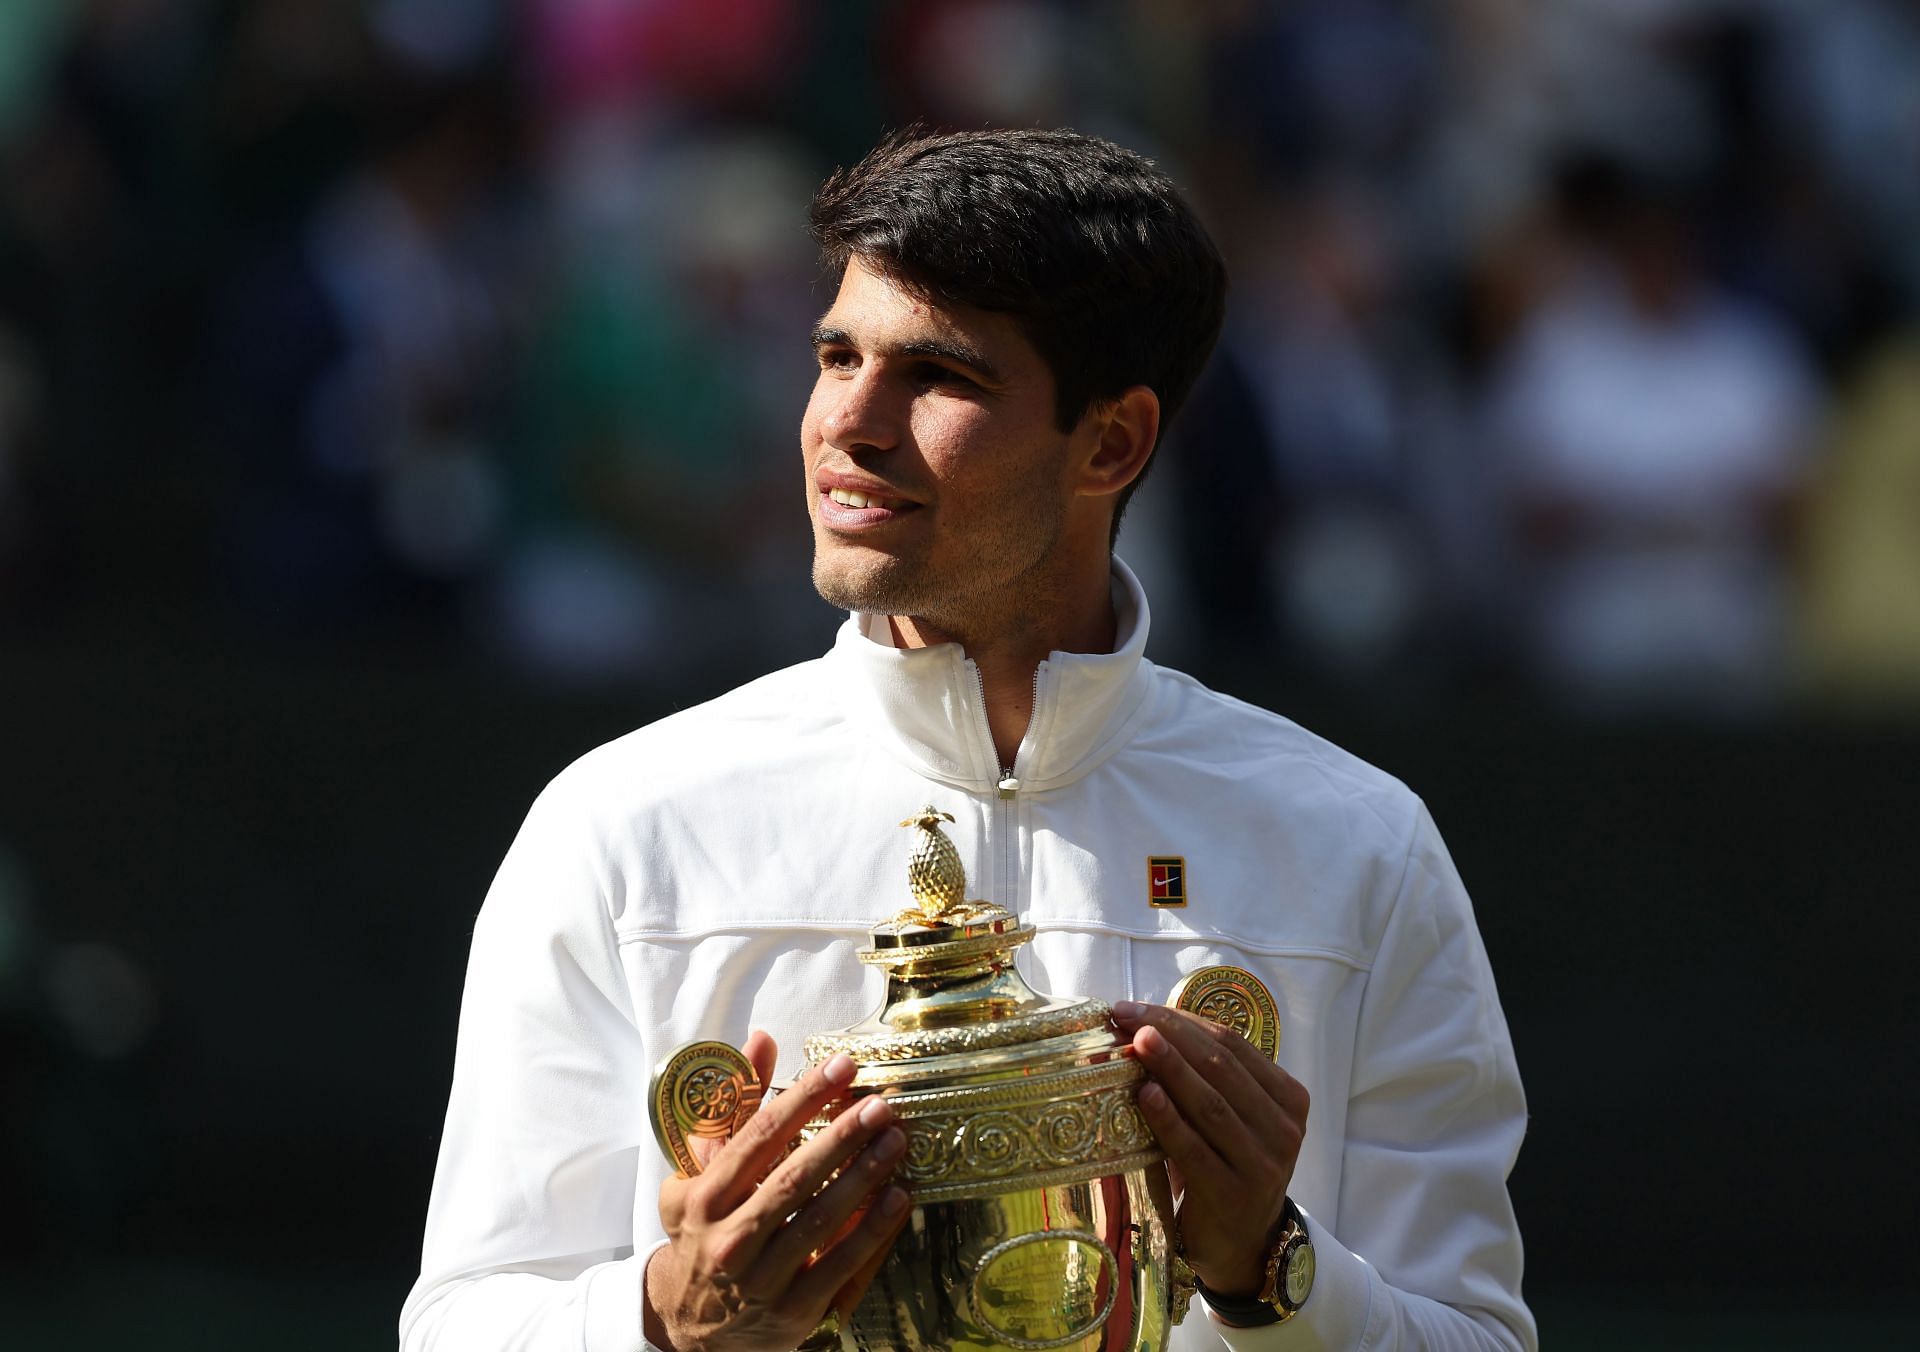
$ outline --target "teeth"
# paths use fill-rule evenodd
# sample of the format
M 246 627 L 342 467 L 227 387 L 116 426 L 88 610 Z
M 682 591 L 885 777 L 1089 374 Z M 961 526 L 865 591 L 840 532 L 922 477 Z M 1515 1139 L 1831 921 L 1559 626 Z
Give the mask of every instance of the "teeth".
M 834 487 L 829 493 L 830 498 L 838 504 L 861 509 L 870 507 L 891 509 L 898 505 L 896 501 L 867 495 Z

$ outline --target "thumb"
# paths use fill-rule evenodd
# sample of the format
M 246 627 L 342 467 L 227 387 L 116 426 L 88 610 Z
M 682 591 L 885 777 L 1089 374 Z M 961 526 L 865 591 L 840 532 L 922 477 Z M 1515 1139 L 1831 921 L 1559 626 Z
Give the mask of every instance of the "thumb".
M 777 1061 L 778 1050 L 776 1040 L 764 1030 L 756 1029 L 751 1031 L 742 1049 L 743 1053 L 751 1063 L 763 1087 L 771 1084 Z

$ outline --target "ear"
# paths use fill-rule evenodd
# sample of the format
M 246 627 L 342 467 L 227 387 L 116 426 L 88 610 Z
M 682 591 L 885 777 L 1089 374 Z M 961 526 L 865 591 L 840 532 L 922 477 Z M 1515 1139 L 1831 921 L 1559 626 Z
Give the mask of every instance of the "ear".
M 1078 490 L 1084 496 L 1108 496 L 1122 491 L 1142 473 L 1156 445 L 1161 411 L 1157 395 L 1146 386 L 1132 386 L 1113 401 L 1095 406 L 1085 416 L 1091 426 L 1083 425 L 1092 442 L 1082 468 Z

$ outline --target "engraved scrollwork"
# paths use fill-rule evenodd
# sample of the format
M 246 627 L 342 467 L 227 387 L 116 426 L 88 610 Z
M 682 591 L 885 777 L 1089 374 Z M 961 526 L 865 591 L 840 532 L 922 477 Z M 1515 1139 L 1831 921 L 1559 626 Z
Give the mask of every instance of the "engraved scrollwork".
M 1134 1103 L 1131 1082 L 1068 1101 L 1042 1101 L 972 1112 L 943 1112 L 917 1116 L 902 1113 L 899 1121 L 908 1138 L 902 1180 L 918 1193 L 933 1187 L 946 1194 L 1012 1179 L 1026 1186 L 1034 1171 L 1092 1177 L 1116 1171 L 1121 1162 L 1156 1152 L 1150 1134 Z
M 954 1143 L 958 1129 L 963 1123 L 951 1117 L 919 1119 L 901 1124 L 906 1133 L 907 1143 L 901 1170 L 905 1179 L 915 1183 L 946 1178 L 953 1173 L 955 1156 Z
M 1228 989 L 1219 989 L 1210 993 L 1197 1004 L 1193 1012 L 1208 1020 L 1228 1027 L 1245 1037 L 1249 1036 L 1255 1017 L 1254 1011 L 1239 992 Z
M 1182 977 L 1168 997 L 1171 1005 L 1233 1030 L 1270 1058 L 1276 1056 L 1281 1036 L 1277 1005 L 1270 990 L 1251 972 L 1233 965 L 1216 965 L 1197 969 Z
M 990 1177 L 1002 1176 L 1029 1163 L 1033 1152 L 1032 1128 L 1011 1112 L 981 1113 L 967 1123 L 961 1134 L 960 1165 L 971 1172 Z
M 955 1149 L 955 1140 L 951 1119 L 924 1119 L 907 1123 L 907 1143 L 902 1167 L 909 1179 L 931 1179 L 945 1176 L 952 1172 Z
M 1103 1132 L 1117 1150 L 1128 1151 L 1146 1148 L 1152 1141 L 1151 1131 L 1131 1094 L 1109 1096 L 1104 1105 Z
M 1095 1144 L 1099 1119 L 1084 1102 L 1067 1102 L 1053 1105 L 1044 1111 L 1036 1123 L 1036 1135 L 1048 1154 L 1058 1159 L 1075 1160 L 1084 1156 Z
M 690 1114 L 701 1122 L 710 1123 L 726 1120 L 735 1112 L 740 1102 L 740 1086 L 733 1076 L 713 1067 L 701 1067 L 687 1078 L 682 1091 L 682 1100 Z
M 648 1087 L 648 1114 L 661 1150 L 684 1178 L 701 1172 L 701 1160 L 692 1147 L 692 1140 L 726 1140 L 754 1114 L 761 1100 L 762 1086 L 751 1062 L 737 1049 L 718 1041 L 699 1041 L 678 1046 L 654 1071 Z

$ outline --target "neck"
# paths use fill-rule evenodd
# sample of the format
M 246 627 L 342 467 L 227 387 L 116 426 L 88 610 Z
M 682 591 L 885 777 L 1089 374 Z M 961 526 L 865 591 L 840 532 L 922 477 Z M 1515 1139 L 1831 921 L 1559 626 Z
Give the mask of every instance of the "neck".
M 946 629 L 918 616 L 890 616 L 889 621 L 893 643 L 900 648 L 916 648 L 951 642 L 959 643 L 980 674 L 989 729 L 1000 767 L 1010 770 L 1033 716 L 1036 668 L 1051 652 L 1111 653 L 1116 639 L 1116 618 L 1111 600 L 1108 563 L 1103 556 L 1098 574 L 1090 571 L 1044 598 L 1027 595 L 1024 607 L 1008 607 L 1009 622 Z

